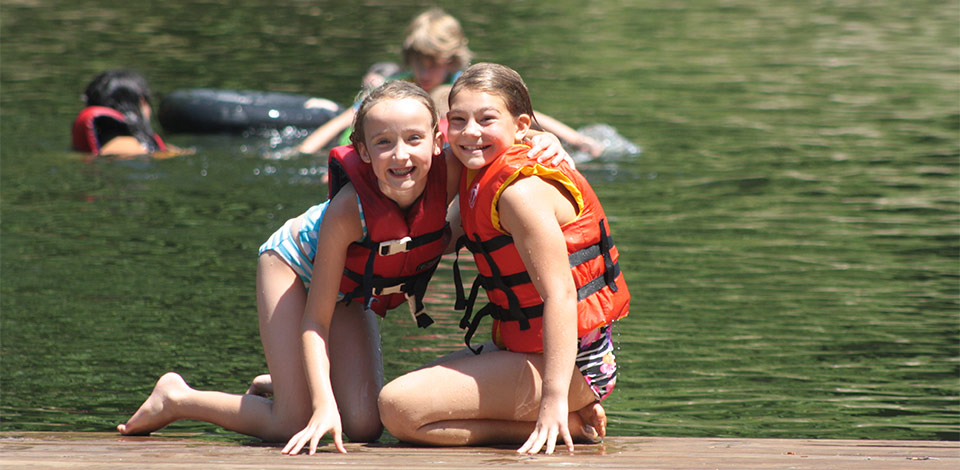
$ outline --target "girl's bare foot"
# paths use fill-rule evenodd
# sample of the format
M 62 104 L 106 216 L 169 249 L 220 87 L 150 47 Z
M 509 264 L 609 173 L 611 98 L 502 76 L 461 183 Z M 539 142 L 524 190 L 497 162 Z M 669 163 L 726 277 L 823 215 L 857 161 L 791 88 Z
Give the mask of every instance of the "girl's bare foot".
M 273 394 L 272 377 L 268 374 L 262 374 L 254 378 L 246 394 L 256 395 L 266 397 L 268 397 Z
M 582 422 L 583 432 L 587 439 L 596 442 L 600 441 L 606 434 L 606 427 L 607 421 L 605 411 L 599 401 L 595 401 L 576 412 Z
M 151 394 L 129 420 L 124 424 L 117 425 L 117 430 L 124 435 L 144 435 L 161 428 L 176 420 L 171 409 L 176 398 L 186 392 L 191 390 L 179 374 L 171 372 L 162 376 L 157 382 Z

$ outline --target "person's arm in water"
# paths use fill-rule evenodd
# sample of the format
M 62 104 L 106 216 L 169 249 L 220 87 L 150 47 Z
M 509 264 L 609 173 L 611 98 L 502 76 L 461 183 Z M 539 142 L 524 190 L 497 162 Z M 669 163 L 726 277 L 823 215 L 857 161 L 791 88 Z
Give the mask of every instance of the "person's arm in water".
M 539 112 L 535 112 L 537 121 L 545 131 L 555 134 L 557 137 L 575 147 L 590 154 L 591 156 L 596 157 L 600 155 L 604 149 L 602 144 L 588 137 L 581 134 L 577 131 L 556 119 Z
M 107 157 L 114 157 L 118 159 L 127 159 L 143 155 L 148 155 L 152 158 L 159 159 L 165 159 L 188 155 L 196 154 L 196 149 L 192 148 L 184 148 L 168 145 L 166 150 L 149 153 L 137 139 L 131 136 L 124 137 L 122 136 L 113 139 L 101 148 L 100 155 Z
M 195 153 L 195 149 L 177 147 L 168 144 L 166 150 L 150 153 L 138 139 L 132 135 L 126 124 L 107 117 L 102 117 L 95 120 L 97 138 L 101 141 L 106 143 L 101 146 L 99 156 L 112 157 L 119 159 L 127 159 L 148 154 L 153 158 L 162 159 Z
M 330 142 L 346 129 L 351 126 L 356 114 L 356 110 L 351 106 L 346 109 L 340 114 L 323 124 L 308 136 L 297 148 L 301 152 L 310 154 L 315 153 L 323 148 Z
M 145 155 L 149 153 L 140 142 L 134 136 L 119 136 L 110 140 L 102 146 L 99 153 L 103 156 L 111 156 L 119 158 L 129 158 L 134 156 Z

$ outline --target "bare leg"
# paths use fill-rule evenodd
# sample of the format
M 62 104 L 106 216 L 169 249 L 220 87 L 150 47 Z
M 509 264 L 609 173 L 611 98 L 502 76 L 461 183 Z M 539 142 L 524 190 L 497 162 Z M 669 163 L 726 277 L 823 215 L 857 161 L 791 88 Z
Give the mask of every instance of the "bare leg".
M 416 370 L 428 368 L 436 365 L 440 365 L 454 360 L 476 356 L 474 352 L 465 347 L 463 349 L 449 353 L 434 360 L 420 367 Z M 495 343 L 491 341 L 481 344 L 481 354 L 485 354 L 499 350 Z
M 189 392 L 189 387 L 178 374 L 170 372 L 166 374 L 159 379 L 149 397 L 126 423 L 117 426 L 119 433 L 127 435 L 133 435 L 148 434 L 154 430 L 164 427 L 176 419 L 171 410 L 171 404 L 179 399 L 183 395 Z
M 260 374 L 251 381 L 251 384 L 246 393 L 248 394 L 268 397 L 273 394 L 273 386 L 271 376 L 268 374 Z
M 124 424 L 117 427 L 120 432 L 126 434 L 141 434 L 151 432 L 179 419 L 192 419 L 210 422 L 231 430 L 271 441 L 284 441 L 305 426 L 310 414 L 310 402 L 302 366 L 302 349 L 300 345 L 300 321 L 304 308 L 306 293 L 295 273 L 275 253 L 267 252 L 259 258 L 257 277 L 257 297 L 261 336 L 275 394 L 273 401 L 254 395 L 238 395 L 219 392 L 198 391 L 190 388 L 177 374 L 167 374 L 159 380 L 153 392 L 135 414 Z
M 331 377 L 331 383 L 341 417 L 344 434 L 353 442 L 370 442 L 378 439 L 383 430 L 377 406 L 378 395 L 383 384 L 383 371 L 377 315 L 375 313 L 363 311 L 360 307 L 360 302 L 353 302 L 348 306 L 337 303 L 330 329 L 332 333 L 329 342 Z
M 480 356 L 456 358 L 431 367 L 417 370 L 397 378 L 383 388 L 380 398 L 380 413 L 385 426 L 396 438 L 413 443 L 440 445 L 470 445 L 504 443 L 523 443 L 532 431 L 538 416 L 543 365 L 543 356 L 538 354 L 523 354 L 504 351 L 494 351 Z M 569 393 L 569 408 L 580 411 L 595 401 L 595 396 L 581 377 L 578 370 L 574 370 Z M 584 428 L 581 414 L 573 411 L 570 415 L 569 425 L 572 436 L 579 440 L 592 440 L 595 434 Z M 592 427 L 594 420 L 586 412 L 588 418 Z
M 132 417 L 117 429 L 124 434 L 147 434 L 180 419 L 192 419 L 210 422 L 231 430 L 271 441 L 285 441 L 305 427 L 310 417 L 312 409 L 304 372 L 301 341 L 301 322 L 306 300 L 306 292 L 300 280 L 281 258 L 271 251 L 259 257 L 257 280 L 257 297 L 261 338 L 270 374 L 256 378 L 251 390 L 272 388 L 273 401 L 254 394 L 239 395 L 191 389 L 178 374 L 169 373 L 161 377 L 150 396 Z M 355 302 L 352 309 L 338 303 L 331 328 L 337 332 L 331 342 L 331 378 L 346 433 L 352 440 L 374 440 L 383 432 L 376 406 L 377 394 L 382 384 L 382 367 L 379 350 L 379 336 L 375 319 L 363 313 Z
M 190 388 L 177 373 L 166 373 L 159 379 L 152 393 L 131 418 L 124 424 L 118 425 L 117 430 L 126 435 L 140 435 L 147 434 L 180 419 L 192 419 L 210 422 L 235 431 L 269 440 L 280 440 L 284 434 L 277 434 L 277 428 L 282 429 L 282 423 L 277 423 L 271 416 L 272 402 L 261 397 L 250 395 L 239 395 L 213 391 L 200 391 Z

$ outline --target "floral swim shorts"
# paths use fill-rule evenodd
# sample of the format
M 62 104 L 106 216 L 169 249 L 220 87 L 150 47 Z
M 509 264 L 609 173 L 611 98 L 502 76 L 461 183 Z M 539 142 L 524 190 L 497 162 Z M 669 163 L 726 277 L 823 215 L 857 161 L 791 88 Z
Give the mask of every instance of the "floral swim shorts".
M 579 338 L 579 344 L 576 364 L 587 383 L 594 392 L 598 400 L 604 400 L 612 391 L 616 382 L 617 370 L 612 339 L 612 330 L 611 325 L 606 325 L 590 332 Z

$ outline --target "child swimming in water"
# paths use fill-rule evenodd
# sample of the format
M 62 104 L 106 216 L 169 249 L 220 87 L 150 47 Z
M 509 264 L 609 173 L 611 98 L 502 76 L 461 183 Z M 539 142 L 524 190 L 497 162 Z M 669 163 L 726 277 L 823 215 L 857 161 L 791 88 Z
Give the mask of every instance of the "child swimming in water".
M 89 153 L 91 160 L 100 155 L 106 155 L 125 158 L 141 155 L 150 155 L 156 158 L 164 158 L 193 153 L 191 150 L 168 146 L 153 130 L 150 122 L 152 114 L 150 90 L 144 77 L 137 72 L 116 69 L 104 71 L 96 76 L 85 89 L 83 96 L 86 107 L 77 115 L 72 130 L 72 147 L 77 151 Z

